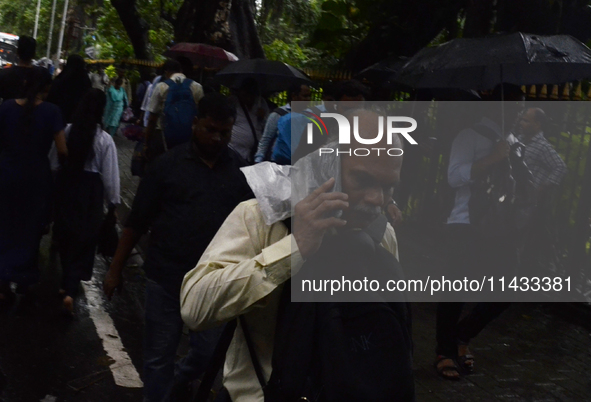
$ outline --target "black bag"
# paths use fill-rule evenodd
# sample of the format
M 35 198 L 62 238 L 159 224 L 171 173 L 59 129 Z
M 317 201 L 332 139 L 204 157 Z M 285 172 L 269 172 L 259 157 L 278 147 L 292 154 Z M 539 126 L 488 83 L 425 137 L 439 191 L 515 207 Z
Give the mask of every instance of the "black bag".
M 291 302 L 290 284 L 286 282 L 279 308 L 272 362 L 273 370 L 268 384 L 264 384 L 265 402 L 283 402 L 298 401 L 302 398 L 320 402 L 353 401 L 414 401 L 414 382 L 412 370 L 411 312 L 403 296 L 399 302 L 391 303 L 383 301 L 338 303 L 334 302 Z M 312 257 L 301 269 L 298 276 L 308 270 L 319 270 L 327 262 L 320 257 L 324 252 L 333 257 L 333 263 L 353 262 L 349 265 L 365 277 L 365 269 L 372 278 L 387 279 L 400 279 L 401 272 L 399 264 L 392 254 L 379 245 L 375 237 L 370 238 L 364 231 L 353 231 L 326 238 L 317 254 L 319 259 Z M 354 272 L 343 273 L 349 279 Z
M 144 151 L 144 141 L 142 140 L 137 141 L 132 155 L 131 164 L 131 175 L 141 177 L 145 174 L 147 163 L 147 158 Z
M 115 213 L 115 206 L 110 206 L 107 215 L 106 215 L 99 232 L 97 253 L 103 255 L 103 257 L 112 258 L 114 257 L 118 244 L 119 238 L 116 228 L 117 219 Z
M 409 305 L 403 300 L 397 303 L 375 302 L 332 303 L 328 302 L 291 302 L 291 286 L 288 280 L 284 285 L 279 303 L 272 361 L 273 370 L 270 379 L 266 382 L 244 317 L 239 318 L 240 323 L 256 374 L 264 393 L 265 402 L 293 402 L 305 399 L 313 402 L 361 401 L 384 402 L 411 402 L 415 400 L 412 364 L 411 321 Z M 385 271 L 384 277 L 398 279 L 400 266 L 392 254 L 379 245 L 377 239 L 381 240 L 384 231 L 368 240 L 367 232 L 350 232 L 344 236 L 331 236 L 323 241 L 323 245 L 317 254 L 327 253 L 332 254 L 336 246 L 340 252 L 339 260 L 345 261 L 353 259 L 365 262 L 365 268 Z M 210 366 L 200 388 L 196 401 L 205 401 L 214 377 L 222 363 L 236 325 L 236 320 L 227 326 L 214 355 L 219 357 L 216 370 Z M 322 260 L 311 258 L 302 269 L 317 269 Z
M 469 201 L 469 212 L 470 222 L 484 237 L 501 237 L 509 235 L 514 235 L 516 230 L 522 229 L 530 219 L 535 208 L 535 192 L 533 184 L 533 177 L 523 158 L 526 146 L 518 141 L 511 145 L 510 157 L 490 169 L 489 173 L 478 179 L 470 186 L 471 193 Z M 481 124 L 477 124 L 472 128 L 479 134 L 495 143 L 501 140 L 500 136 L 493 129 Z

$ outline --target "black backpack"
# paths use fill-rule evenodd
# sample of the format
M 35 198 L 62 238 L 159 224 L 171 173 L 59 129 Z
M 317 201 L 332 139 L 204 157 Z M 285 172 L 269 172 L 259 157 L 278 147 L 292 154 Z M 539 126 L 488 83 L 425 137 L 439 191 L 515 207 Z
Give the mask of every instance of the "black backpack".
M 471 193 L 469 201 L 469 210 L 470 224 L 476 227 L 481 234 L 487 237 L 500 237 L 514 234 L 525 227 L 533 215 L 536 205 L 535 189 L 533 183 L 533 177 L 531 172 L 524 161 L 525 145 L 519 141 L 511 145 L 509 158 L 493 167 L 486 175 L 474 181 L 470 187 Z M 473 128 L 476 132 L 494 143 L 501 139 L 498 133 L 485 125 L 477 124 Z
M 257 376 L 265 395 L 265 402 L 283 402 L 300 401 L 304 398 L 314 402 L 352 401 L 401 402 L 414 401 L 414 382 L 412 370 L 412 353 L 410 308 L 403 298 L 400 302 L 390 303 L 384 301 L 339 303 L 333 302 L 291 302 L 291 288 L 289 280 L 284 285 L 278 310 L 272 364 L 273 369 L 268 384 L 265 380 L 244 318 L 240 317 L 241 325 Z M 339 260 L 346 261 L 353 259 L 365 261 L 365 268 L 388 270 L 387 277 L 399 278 L 400 267 L 397 260 L 376 241 L 371 239 L 367 233 L 359 231 L 327 237 L 317 255 L 327 253 L 332 255 L 336 248 L 340 251 Z M 324 263 L 321 258 L 311 258 L 300 271 L 314 270 Z

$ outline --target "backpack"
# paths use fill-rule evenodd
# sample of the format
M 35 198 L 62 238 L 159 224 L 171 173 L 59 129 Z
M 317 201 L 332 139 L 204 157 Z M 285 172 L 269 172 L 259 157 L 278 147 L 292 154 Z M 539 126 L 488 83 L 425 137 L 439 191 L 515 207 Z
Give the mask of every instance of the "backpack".
M 411 316 L 409 306 L 403 294 L 397 302 L 387 302 L 378 297 L 372 301 L 338 302 L 324 300 L 314 295 L 308 302 L 291 302 L 292 288 L 289 282 L 284 285 L 279 306 L 272 361 L 273 371 L 267 384 L 261 383 L 265 396 L 265 402 L 294 402 L 306 398 L 311 401 L 324 402 L 350 401 L 395 402 L 414 401 L 414 384 L 412 366 Z M 387 279 L 400 279 L 402 275 L 400 265 L 394 256 L 380 245 L 386 225 L 385 217 L 381 215 L 379 219 L 383 229 L 370 233 L 366 231 L 353 231 L 326 237 L 319 251 L 305 263 L 296 277 L 298 281 L 309 272 L 318 273 L 328 262 L 339 268 L 346 278 L 364 277 L 379 278 L 381 283 Z M 254 362 L 256 357 L 251 353 Z
M 272 153 L 274 149 L 276 143 L 277 137 L 275 137 L 272 142 L 267 148 L 266 152 L 263 158 L 264 161 L 271 161 L 272 159 Z M 280 118 L 290 113 L 290 112 L 286 110 L 281 107 L 278 107 L 273 110 L 271 114 L 276 113 Z M 278 131 L 277 127 L 275 131 Z
M 193 95 L 190 86 L 194 81 L 187 79 L 180 83 L 169 79 L 164 82 L 169 86 L 168 92 L 163 111 L 164 119 L 163 135 L 168 149 L 189 141 L 191 137 L 193 120 L 197 113 L 197 109 Z
M 411 316 L 406 300 L 394 303 L 380 301 L 343 303 L 331 302 L 291 302 L 291 287 L 289 281 L 284 284 L 278 308 L 272 363 L 273 370 L 270 379 L 266 382 L 251 339 L 247 324 L 242 316 L 227 325 L 225 333 L 235 331 L 236 321 L 240 322 L 255 372 L 263 390 L 265 402 L 292 402 L 306 400 L 313 402 L 353 401 L 400 402 L 414 401 L 414 382 L 412 368 Z M 360 231 L 326 238 L 320 251 L 332 253 L 337 246 L 341 253 L 339 260 L 361 259 L 369 257 L 365 262 L 366 267 L 378 267 L 395 272 L 400 268 L 396 259 L 371 236 L 371 241 L 366 233 Z M 308 261 L 302 269 L 316 270 L 322 259 Z M 197 401 L 204 401 L 209 389 L 207 385 L 199 390 Z M 208 370 L 206 375 L 212 383 L 215 376 Z M 216 348 L 217 355 L 225 356 L 226 347 L 222 355 Z M 229 345 L 231 338 L 223 340 Z M 289 221 L 285 222 L 289 229 Z
M 495 166 L 486 175 L 474 181 L 470 187 L 471 193 L 469 201 L 469 213 L 470 223 L 477 228 L 480 233 L 487 237 L 495 237 L 511 235 L 515 235 L 515 231 L 523 229 L 530 221 L 536 206 L 535 188 L 533 184 L 533 177 L 531 172 L 524 161 L 525 145 L 518 141 L 511 145 L 509 158 Z M 476 132 L 494 143 L 500 140 L 500 136 L 492 129 L 482 124 L 476 124 L 473 128 Z
M 313 130 L 314 144 L 307 144 L 307 126 L 312 120 L 316 123 L 319 123 L 318 119 L 322 111 L 315 106 L 313 106 L 302 113 L 293 112 L 278 121 L 278 135 L 273 152 L 273 160 L 279 164 L 295 164 L 296 161 L 319 148 L 327 141 L 328 137 L 319 130 L 320 124 L 313 124 Z

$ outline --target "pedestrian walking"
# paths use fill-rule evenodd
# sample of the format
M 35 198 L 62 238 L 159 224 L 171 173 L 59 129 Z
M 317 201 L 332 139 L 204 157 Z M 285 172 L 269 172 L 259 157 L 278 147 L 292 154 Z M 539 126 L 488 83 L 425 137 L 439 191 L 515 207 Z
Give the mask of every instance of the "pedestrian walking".
M 51 78 L 46 72 L 31 68 L 26 73 L 25 97 L 4 102 L 0 107 L 0 189 L 0 270 L 0 299 L 11 299 L 10 282 L 17 283 L 17 293 L 25 293 L 28 287 L 37 282 L 39 274 L 38 265 L 38 253 L 41 238 L 50 222 L 52 179 L 48 154 L 53 141 L 56 146 L 56 152 L 62 160 L 66 157 L 67 151 L 60 110 L 57 106 L 44 101 L 51 85 Z
M 121 87 L 125 90 L 127 97 L 128 101 L 128 105 L 131 105 L 133 101 L 133 95 L 132 88 L 130 80 L 126 77 L 126 71 L 123 67 L 119 67 L 118 69 L 117 67 L 117 78 L 119 78 L 122 80 Z
M 74 112 L 78 106 L 85 93 L 92 88 L 92 84 L 86 70 L 86 65 L 83 58 L 79 55 L 75 54 L 69 56 L 66 65 L 63 70 L 55 79 L 48 96 L 47 101 L 56 104 L 60 109 L 65 123 L 70 123 Z
M 213 93 L 202 98 L 199 104 L 199 116 L 194 120 L 192 141 L 177 146 L 154 161 L 141 181 L 115 255 L 105 278 L 104 289 L 109 299 L 122 283 L 122 273 L 132 249 L 143 234 L 150 230 L 150 240 L 144 264 L 147 280 L 145 314 L 144 363 L 144 401 L 164 401 L 169 392 L 186 394 L 189 383 L 203 373 L 215 346 L 221 329 L 191 333 L 190 354 L 175 367 L 175 358 L 183 328 L 179 298 L 181 283 L 185 274 L 196 265 L 203 252 L 234 207 L 253 195 L 240 168 L 246 163 L 228 147 L 236 112 L 231 102 L 221 94 Z
M 10 68 L 5 68 L 0 70 L 0 101 L 19 98 L 25 98 L 24 90 L 25 86 L 25 79 L 30 69 L 37 69 L 41 72 L 45 73 L 51 81 L 51 75 L 46 68 L 34 66 L 33 61 L 36 51 L 36 40 L 31 37 L 23 35 L 19 37 L 17 51 L 18 61 L 16 65 Z
M 509 139 L 500 123 L 500 116 L 485 105 L 485 114 L 477 124 L 460 132 L 453 141 L 448 170 L 448 180 L 451 187 L 456 189 L 455 202 L 447 222 L 447 233 L 449 256 L 449 265 L 445 277 L 456 278 L 472 277 L 476 269 L 496 275 L 515 275 L 517 266 L 517 248 L 514 234 L 504 227 L 497 231 L 488 231 L 480 226 L 477 220 L 479 210 L 487 212 L 489 205 L 481 206 L 476 203 L 482 196 L 472 184 L 485 179 L 494 171 L 503 172 L 510 154 Z M 480 302 L 465 316 L 461 318 L 465 303 L 456 300 L 439 302 L 437 307 L 436 328 L 436 355 L 435 367 L 438 374 L 443 378 L 450 380 L 459 380 L 462 373 L 470 374 L 474 371 L 475 359 L 469 348 L 469 343 L 491 322 L 510 306 L 508 302 Z M 524 95 L 519 87 L 505 84 L 503 90 L 498 86 L 493 92 L 493 100 L 523 101 Z M 497 223 L 504 220 L 499 217 Z M 506 123 L 513 116 L 508 116 Z
M 122 86 L 123 81 L 122 78 L 116 78 L 114 86 L 109 87 L 107 91 L 107 100 L 105 112 L 103 119 L 103 125 L 108 133 L 113 137 L 116 135 L 123 112 L 127 107 L 129 103 L 126 92 Z
M 271 155 L 279 133 L 278 122 L 282 116 L 285 116 L 291 112 L 291 101 L 302 102 L 309 102 L 311 98 L 310 88 L 306 85 L 296 85 L 289 88 L 288 93 L 288 102 L 284 105 L 272 111 L 268 116 L 262 136 L 258 146 L 257 153 L 255 154 L 254 161 L 256 163 L 273 160 Z
M 248 180 L 266 184 L 269 188 L 256 194 L 257 198 L 240 203 L 226 220 L 194 269 L 186 274 L 181 293 L 182 315 L 185 322 L 192 330 L 200 330 L 228 322 L 233 324 L 234 332 L 224 332 L 226 353 L 220 353 L 221 363 L 225 362 L 223 373 L 223 384 L 233 402 L 262 402 L 272 395 L 274 400 L 383 401 L 415 401 L 410 346 L 409 316 L 404 303 L 392 303 L 383 309 L 396 309 L 396 313 L 378 317 L 381 324 L 362 322 L 372 314 L 350 315 L 351 309 L 375 307 L 381 303 L 329 303 L 315 302 L 291 303 L 291 282 L 308 273 L 344 268 L 340 263 L 329 266 L 337 257 L 354 258 L 361 254 L 370 258 L 358 262 L 368 264 L 378 252 L 384 259 L 385 270 L 394 272 L 399 257 L 393 228 L 383 222 L 382 209 L 386 207 L 399 176 L 402 158 L 375 154 L 369 157 L 344 156 L 333 163 L 321 163 L 316 152 L 298 162 L 294 170 L 313 171 L 301 185 L 307 192 L 305 198 L 298 202 L 290 219 L 282 221 L 276 218 L 292 212 L 290 203 L 277 199 L 280 182 L 265 169 L 257 175 L 257 164 Z M 354 115 L 359 118 L 359 127 L 366 132 L 377 133 L 377 116 L 368 110 L 357 110 Z M 378 337 L 371 336 L 371 347 L 356 348 L 360 334 L 347 331 L 355 326 L 362 332 L 386 323 Z M 342 191 L 334 191 L 336 172 L 330 169 L 340 163 Z M 371 237 L 364 230 L 380 226 Z M 352 315 L 358 318 L 355 324 L 346 322 Z M 342 336 L 344 341 L 324 342 Z M 396 136 L 393 146 L 403 146 Z M 333 328 L 330 323 L 335 317 L 339 323 Z M 335 329 L 324 334 L 323 328 Z M 358 274 L 361 267 L 353 263 Z
M 230 147 L 240 154 L 243 159 L 250 163 L 253 163 L 269 112 L 269 108 L 265 100 L 260 94 L 259 86 L 256 80 L 252 79 L 245 79 L 233 97 L 237 105 L 237 116 L 232 135 Z
M 90 81 L 91 79 L 92 87 L 94 88 L 102 90 L 104 93 L 108 81 L 105 80 L 106 74 L 105 76 L 104 71 L 101 67 L 97 68 L 95 67 L 91 73 L 89 75 Z
M 163 66 L 164 73 L 159 83 L 154 84 L 146 111 L 150 113 L 146 130 L 146 156 L 149 162 L 153 161 L 156 157 L 177 146 L 189 142 L 192 136 L 192 126 L 197 110 L 197 104 L 203 96 L 203 90 L 200 84 L 186 77 L 181 71 L 181 65 L 178 61 L 168 59 Z
M 120 202 L 119 173 L 116 147 L 111 136 L 102 129 L 101 122 L 106 103 L 105 93 L 99 89 L 91 89 L 82 99 L 74 115 L 72 124 L 67 126 L 65 131 L 69 153 L 67 162 L 60 168 L 54 147 L 51 154 L 52 169 L 57 171 L 56 186 L 55 219 L 53 234 L 58 243 L 58 248 L 62 269 L 62 282 L 63 309 L 70 314 L 74 312 L 74 300 L 78 294 L 80 280 L 90 280 L 93 270 L 95 253 L 103 217 L 104 203 L 108 203 L 110 214 L 114 213 L 114 208 Z

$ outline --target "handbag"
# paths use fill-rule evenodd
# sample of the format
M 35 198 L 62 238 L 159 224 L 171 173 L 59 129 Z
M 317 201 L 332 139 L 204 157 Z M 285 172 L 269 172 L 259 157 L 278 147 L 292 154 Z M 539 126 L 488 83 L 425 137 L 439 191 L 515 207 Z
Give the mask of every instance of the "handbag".
M 143 139 L 144 137 L 144 127 L 137 125 L 131 124 L 126 126 L 122 129 L 122 133 L 128 140 L 133 141 L 139 141 Z
M 100 229 L 99 234 L 97 252 L 107 258 L 113 258 L 117 249 L 119 238 L 116 227 L 117 220 L 115 214 L 115 206 L 111 205 Z
M 129 122 L 133 120 L 134 118 L 134 114 L 132 109 L 130 108 L 132 107 L 127 106 L 122 114 L 122 121 L 127 122 Z

